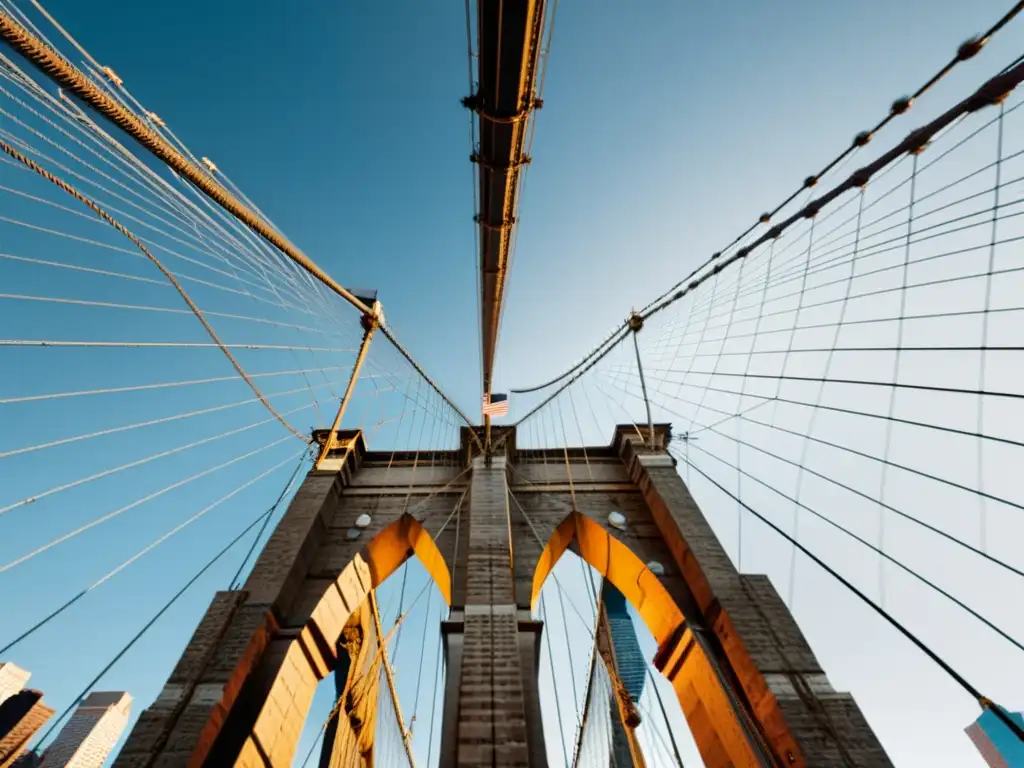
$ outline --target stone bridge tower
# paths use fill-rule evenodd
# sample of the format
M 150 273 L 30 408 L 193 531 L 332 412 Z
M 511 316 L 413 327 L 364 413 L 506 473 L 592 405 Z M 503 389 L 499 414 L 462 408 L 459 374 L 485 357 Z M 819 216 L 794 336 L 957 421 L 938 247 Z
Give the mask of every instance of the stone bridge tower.
M 119 768 L 207 766 L 290 766 L 317 683 L 336 670 L 355 683 L 366 660 L 366 596 L 410 556 L 418 556 L 450 605 L 450 616 L 441 626 L 447 663 L 441 741 L 441 766 L 547 766 L 537 681 L 539 643 L 544 629 L 530 611 L 544 579 L 567 548 L 583 557 L 632 602 L 660 645 L 654 663 L 671 682 L 707 766 L 793 766 L 882 768 L 891 764 L 850 694 L 835 692 L 786 607 L 766 576 L 738 574 L 688 491 L 666 449 L 671 427 L 656 424 L 653 438 L 631 425 L 617 427 L 609 446 L 517 452 L 514 428 L 493 427 L 494 456 L 480 456 L 467 428 L 459 450 L 416 454 L 369 451 L 360 433 L 341 431 L 320 470 L 310 472 L 240 590 L 217 593 L 159 697 L 140 717 L 115 765 Z M 335 721 L 333 766 L 372 764 L 373 711 L 345 712 Z M 612 510 L 626 515 L 625 531 L 607 524 Z M 370 516 L 365 530 L 355 525 L 361 514 Z M 460 523 L 443 527 L 455 512 Z

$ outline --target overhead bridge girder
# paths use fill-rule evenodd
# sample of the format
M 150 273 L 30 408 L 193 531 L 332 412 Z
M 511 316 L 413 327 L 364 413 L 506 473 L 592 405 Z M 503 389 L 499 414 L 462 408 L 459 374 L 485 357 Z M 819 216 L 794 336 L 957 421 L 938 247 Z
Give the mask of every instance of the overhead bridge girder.
M 479 146 L 473 148 L 471 158 L 477 167 L 479 197 L 477 221 L 480 237 L 482 355 L 485 391 L 489 393 L 505 283 L 510 257 L 521 170 L 530 161 L 524 151 L 532 111 L 541 105 L 535 96 L 537 73 L 544 23 L 545 0 L 504 0 L 498 3 L 481 0 L 477 3 L 477 90 L 463 101 L 475 114 Z

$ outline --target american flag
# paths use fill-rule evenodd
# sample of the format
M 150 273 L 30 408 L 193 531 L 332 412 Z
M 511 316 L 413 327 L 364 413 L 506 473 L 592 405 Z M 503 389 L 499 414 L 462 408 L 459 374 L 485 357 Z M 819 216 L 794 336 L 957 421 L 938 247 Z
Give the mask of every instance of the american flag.
M 506 415 L 509 409 L 508 396 L 507 394 L 492 393 L 489 402 L 486 394 L 483 398 L 482 405 L 482 412 L 484 416 L 496 417 Z

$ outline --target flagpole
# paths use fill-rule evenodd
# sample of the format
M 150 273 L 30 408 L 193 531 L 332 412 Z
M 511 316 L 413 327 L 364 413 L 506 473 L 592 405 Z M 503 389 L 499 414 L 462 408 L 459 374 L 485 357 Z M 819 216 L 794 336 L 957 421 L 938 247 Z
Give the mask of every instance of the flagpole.
M 497 416 L 506 416 L 509 411 L 508 395 L 504 393 L 487 393 L 482 400 L 482 410 L 484 433 L 484 452 L 489 458 L 493 449 L 492 438 L 492 417 Z

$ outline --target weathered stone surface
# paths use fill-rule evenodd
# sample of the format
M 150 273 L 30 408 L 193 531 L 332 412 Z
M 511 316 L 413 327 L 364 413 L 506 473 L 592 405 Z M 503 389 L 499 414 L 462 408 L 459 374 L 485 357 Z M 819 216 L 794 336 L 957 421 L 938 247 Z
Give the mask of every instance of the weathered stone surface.
M 516 454 L 509 439 L 507 456 L 472 457 L 467 433 L 461 450 L 433 456 L 354 454 L 338 473 L 311 473 L 255 564 L 243 592 L 218 593 L 156 702 L 142 714 L 116 764 L 117 768 L 197 766 L 207 759 L 220 765 L 289 766 L 316 686 L 337 664 L 336 642 L 372 582 L 363 547 L 408 512 L 420 521 L 451 569 L 452 616 L 442 627 L 447 665 L 441 743 L 441 766 L 541 766 L 546 760 L 536 676 L 542 625 L 530 616 L 537 560 L 556 529 L 575 508 L 629 548 L 642 562 L 662 565 L 657 578 L 687 619 L 686 627 L 667 639 L 655 661 L 672 682 L 708 766 L 750 765 L 759 743 L 766 743 L 784 765 L 884 768 L 891 764 L 850 695 L 834 691 L 791 615 L 766 576 L 738 574 L 664 450 L 647 451 L 631 427 L 619 429 L 611 447 Z M 355 539 L 348 536 L 360 515 L 369 515 L 370 524 Z M 612 511 L 625 516 L 624 531 L 607 525 Z

